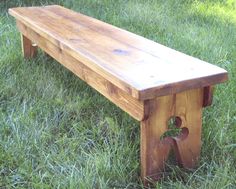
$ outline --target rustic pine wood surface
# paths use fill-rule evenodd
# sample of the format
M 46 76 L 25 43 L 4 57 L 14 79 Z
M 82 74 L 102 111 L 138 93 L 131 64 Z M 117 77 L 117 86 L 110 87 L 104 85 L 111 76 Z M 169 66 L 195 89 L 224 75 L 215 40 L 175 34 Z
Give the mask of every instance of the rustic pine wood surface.
M 147 119 L 141 122 L 141 172 L 142 178 L 147 178 L 149 177 L 154 180 L 158 180 L 162 176 L 162 172 L 165 166 L 165 161 L 167 160 L 171 146 L 175 152 L 176 158 L 179 164 L 186 168 L 193 168 L 197 165 L 198 159 L 200 155 L 201 143 L 202 110 L 203 93 L 203 89 L 193 89 L 173 95 L 158 97 L 145 103 L 150 113 Z M 162 140 L 161 137 L 168 129 L 168 120 L 172 117 L 177 117 L 182 121 L 177 127 L 184 129 L 185 133 L 175 138 L 168 137 Z M 144 180 L 146 184 L 146 180 L 144 179 Z
M 94 88 L 119 107 L 128 113 L 134 118 L 138 120 L 143 120 L 145 115 L 144 108 L 144 102 L 133 97 L 122 90 L 100 75 L 89 68 L 81 62 L 71 56 L 66 52 L 62 52 L 60 48 L 43 37 L 39 35 L 33 30 L 29 28 L 23 24 L 21 22 L 17 21 L 18 28 L 22 34 L 22 46 L 24 56 L 29 58 L 34 56 L 36 52 L 34 51 L 36 50 L 31 44 L 32 42 L 24 36 L 30 37 L 29 38 L 34 41 L 37 42 L 38 46 L 48 54 L 62 64 L 68 69 L 78 76 L 88 84 Z
M 8 12 L 29 28 L 33 28 L 40 36 L 44 37 L 49 41 L 79 61 L 82 61 L 87 67 L 96 72 L 122 90 L 134 97 L 142 100 L 179 92 L 190 89 L 208 86 L 227 80 L 227 72 L 218 67 L 179 52 L 124 30 L 118 28 L 95 19 L 56 5 L 51 6 L 20 8 L 12 8 Z

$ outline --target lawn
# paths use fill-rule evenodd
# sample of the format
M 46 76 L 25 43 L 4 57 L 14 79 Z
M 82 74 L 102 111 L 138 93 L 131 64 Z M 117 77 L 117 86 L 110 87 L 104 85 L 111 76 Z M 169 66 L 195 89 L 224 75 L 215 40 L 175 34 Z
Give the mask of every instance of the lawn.
M 130 31 L 180 51 L 224 68 L 229 72 L 229 82 L 216 86 L 213 106 L 204 109 L 201 158 L 197 170 L 185 170 L 172 163 L 168 163 L 165 177 L 154 187 L 159 188 L 215 188 L 236 188 L 236 0 L 230 0 L 118 0 L 56 0 L 52 1 L 34 0 L 2 0 L 0 4 L 0 188 L 103 188 L 144 188 L 140 182 L 139 147 L 140 138 L 139 131 L 139 123 L 125 113 L 41 51 L 34 60 L 24 60 L 21 54 L 20 36 L 15 25 L 14 19 L 7 13 L 8 7 L 38 5 L 59 4 L 74 10 L 99 19 Z

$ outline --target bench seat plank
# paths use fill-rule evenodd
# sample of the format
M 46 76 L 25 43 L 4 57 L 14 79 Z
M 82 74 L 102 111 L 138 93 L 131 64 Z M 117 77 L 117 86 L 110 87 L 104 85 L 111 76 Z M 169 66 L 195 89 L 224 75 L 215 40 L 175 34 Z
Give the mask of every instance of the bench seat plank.
M 133 117 L 134 118 L 139 121 L 143 120 L 145 116 L 144 107 L 144 102 L 137 99 L 128 94 L 122 90 L 115 86 L 110 82 L 95 72 L 90 69 L 82 63 L 70 56 L 65 52 L 60 50 L 60 48 L 44 38 L 23 24 L 17 21 L 18 28 L 23 35 L 28 37 L 31 40 L 37 43 L 40 48 L 46 52 L 55 59 L 75 74 L 81 79 L 94 88 L 111 101 Z
M 227 80 L 227 72 L 218 67 L 176 51 L 147 39 L 103 22 L 95 19 L 56 5 L 41 7 L 32 7 L 10 8 L 9 13 L 30 28 L 32 28 L 48 40 L 57 45 L 64 51 L 76 59 L 84 64 L 89 68 L 99 74 L 119 88 L 135 98 L 142 100 L 154 98 L 154 97 L 177 93 L 187 89 L 203 87 L 222 82 Z

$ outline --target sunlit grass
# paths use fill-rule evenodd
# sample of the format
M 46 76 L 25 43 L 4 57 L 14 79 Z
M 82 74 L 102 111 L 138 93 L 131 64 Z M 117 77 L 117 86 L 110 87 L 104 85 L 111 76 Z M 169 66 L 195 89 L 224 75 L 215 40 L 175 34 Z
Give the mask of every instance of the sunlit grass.
M 236 80 L 236 6 L 234 0 L 223 1 L 219 0 L 196 1 L 152 0 L 148 1 L 140 0 L 86 0 L 24 1 L 4 1 L 0 3 L 0 188 L 142 188 L 139 176 L 139 124 L 63 67 L 42 52 L 33 60 L 24 60 L 21 55 L 20 38 L 13 19 L 7 13 L 7 8 L 15 6 L 24 6 L 48 4 L 59 4 L 123 28 L 175 49 L 217 65 L 228 70 L 230 81 L 216 87 L 213 106 L 204 109 L 202 143 L 202 153 L 198 168 L 192 171 L 179 168 L 172 164 L 168 165 L 166 177 L 157 184 L 155 188 L 234 188 L 236 184 Z
M 219 2 L 209 1 L 205 2 L 201 1 L 195 1 L 195 3 L 193 3 L 192 8 L 194 12 L 197 12 L 201 14 L 206 17 L 212 17 L 216 20 L 222 20 L 228 22 L 236 23 L 236 13 L 235 15 L 236 7 L 236 1 L 232 0 L 225 0 L 227 1 Z

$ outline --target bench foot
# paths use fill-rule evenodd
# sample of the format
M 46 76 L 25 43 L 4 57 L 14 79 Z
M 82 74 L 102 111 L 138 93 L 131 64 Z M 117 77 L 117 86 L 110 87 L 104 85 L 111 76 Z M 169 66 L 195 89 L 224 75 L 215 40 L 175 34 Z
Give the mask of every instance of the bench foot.
M 145 185 L 150 182 L 150 180 L 156 181 L 162 177 L 165 166 L 165 162 L 168 157 L 170 149 L 173 148 L 175 153 L 177 162 L 186 168 L 193 168 L 197 163 L 200 154 L 201 140 L 202 111 L 203 95 L 203 89 L 195 89 L 168 96 L 158 97 L 152 100 L 145 101 L 145 108 L 148 115 L 146 120 L 141 121 L 141 176 Z M 168 125 L 168 121 L 172 118 L 176 118 L 175 125 L 180 130 L 180 134 L 177 136 L 168 136 L 164 138 L 162 137 L 165 132 L 169 130 Z
M 37 45 L 33 43 L 32 42 L 31 40 L 26 37 L 22 34 L 21 33 L 21 38 L 22 50 L 23 56 L 26 58 L 32 58 L 36 56 L 37 52 Z

